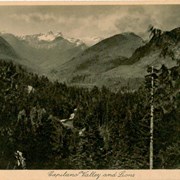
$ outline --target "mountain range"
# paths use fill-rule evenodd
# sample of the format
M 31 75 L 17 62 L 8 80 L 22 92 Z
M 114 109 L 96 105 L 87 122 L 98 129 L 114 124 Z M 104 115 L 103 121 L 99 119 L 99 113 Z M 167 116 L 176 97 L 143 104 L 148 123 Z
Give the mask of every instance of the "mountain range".
M 125 33 L 114 36 L 106 39 L 87 49 L 79 55 L 74 58 L 70 61 L 59 67 L 59 72 L 58 77 L 61 77 L 62 81 L 68 82 L 71 85 L 85 86 L 92 87 L 95 85 L 97 86 L 101 86 L 105 85 L 113 90 L 118 89 L 123 86 L 129 86 L 132 88 L 138 88 L 144 78 L 148 66 L 153 66 L 159 68 L 163 64 L 170 68 L 176 65 L 180 54 L 180 41 L 179 37 L 180 33 L 180 28 L 176 28 L 171 31 L 166 31 L 159 35 L 155 35 L 151 38 L 149 42 L 145 43 L 142 38 L 133 33 Z
M 28 60 L 38 68 L 38 73 L 43 74 L 47 74 L 49 70 L 53 68 L 54 67 L 59 66 L 73 57 L 77 55 L 85 49 L 88 47 L 85 44 L 79 40 L 75 39 L 68 39 L 70 40 L 63 38 L 63 37 L 61 33 L 54 33 L 50 31 L 49 33 L 43 34 L 42 33 L 38 34 L 22 36 L 16 36 L 12 34 L 8 33 L 1 33 L 0 36 L 6 40 L 14 49 L 17 54 L 23 59 L 24 59 Z
M 104 85 L 113 90 L 119 89 L 120 87 L 128 85 L 132 88 L 137 88 L 143 80 L 148 66 L 153 66 L 158 67 L 164 64 L 169 67 L 175 66 L 180 56 L 180 28 L 176 28 L 170 31 L 161 32 L 161 34 L 155 34 L 147 43 L 140 37 L 132 32 L 117 34 L 111 37 L 103 39 L 98 39 L 96 43 L 89 48 L 83 41 L 72 38 L 64 38 L 62 33 L 57 33 L 49 32 L 45 34 L 40 33 L 40 34 L 21 36 L 16 36 L 12 34 L 4 33 L 0 33 L 0 48 L 1 58 L 15 59 L 16 62 L 24 65 L 34 71 L 47 76 L 52 80 L 58 80 L 62 82 L 65 82 L 69 85 L 74 85 L 87 87 L 100 86 L 100 87 Z

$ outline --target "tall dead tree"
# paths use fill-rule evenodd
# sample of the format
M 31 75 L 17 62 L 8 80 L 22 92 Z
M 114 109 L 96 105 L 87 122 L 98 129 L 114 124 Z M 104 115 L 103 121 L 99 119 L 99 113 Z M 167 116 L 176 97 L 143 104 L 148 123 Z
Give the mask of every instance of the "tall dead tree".
M 152 67 L 151 72 L 151 102 L 150 117 L 150 157 L 149 155 L 150 160 L 149 158 L 150 164 L 150 169 L 153 169 L 153 134 L 154 126 L 153 128 L 154 124 L 154 102 L 153 104 L 154 100 L 154 78 L 153 74 L 154 72 L 153 68 L 154 69 L 152 65 L 151 69 Z

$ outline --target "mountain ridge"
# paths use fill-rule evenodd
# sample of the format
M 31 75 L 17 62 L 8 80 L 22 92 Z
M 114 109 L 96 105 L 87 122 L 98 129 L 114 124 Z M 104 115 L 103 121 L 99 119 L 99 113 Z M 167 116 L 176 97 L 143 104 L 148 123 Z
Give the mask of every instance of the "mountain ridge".
M 114 35 L 103 40 L 90 47 L 81 48 L 81 42 L 73 38 L 69 39 L 64 39 L 63 35 L 60 33 L 55 34 L 52 32 L 47 33 L 46 35 L 41 33 L 23 38 L 24 37 L 19 38 L 11 34 L 3 34 L 5 40 L 14 48 L 18 55 L 24 59 L 27 66 L 31 63 L 35 65 L 41 75 L 43 74 L 52 80 L 57 80 L 61 82 L 65 82 L 69 85 L 81 86 L 86 87 L 101 86 L 105 85 L 110 87 L 112 89 L 127 85 L 133 88 L 134 86 L 139 87 L 146 73 L 147 66 L 156 66 L 160 67 L 163 63 L 170 68 L 176 65 L 180 55 L 180 28 L 176 28 L 170 31 L 158 31 L 158 34 L 154 34 L 150 40 L 146 42 L 139 36 L 132 32 L 128 32 Z M 39 42 L 38 37 L 45 36 L 50 36 L 54 36 L 49 39 L 43 40 L 43 37 Z M 80 42 L 80 47 L 75 45 Z M 25 40 L 27 37 L 30 44 Z
M 78 54 L 83 51 L 86 47 L 84 44 L 79 44 L 77 47 L 77 42 L 70 42 L 62 37 L 58 35 L 51 41 L 38 40 L 38 37 L 43 35 L 42 34 L 38 34 L 27 36 L 21 37 L 8 33 L 1 33 L 1 35 L 14 49 L 20 56 L 22 58 L 30 61 L 38 67 L 39 71 L 40 74 L 44 74 L 48 75 L 48 74 L 53 68 L 54 67 L 58 66 L 67 61 Z
M 174 59 L 178 59 L 180 53 L 179 30 L 180 28 L 176 28 L 170 31 L 161 32 L 161 35 L 155 35 L 151 38 L 149 42 L 145 43 L 134 49 L 131 54 L 129 52 L 128 56 L 111 57 L 106 59 L 106 56 L 101 56 L 102 51 L 104 54 L 107 52 L 105 48 L 110 44 L 114 43 L 117 49 L 118 53 L 121 51 L 117 47 L 118 42 L 119 43 L 118 39 L 121 39 L 123 41 L 127 41 L 126 36 L 129 35 L 134 37 L 138 37 L 134 33 L 130 33 L 122 35 L 116 35 L 106 39 L 87 49 L 79 57 L 77 57 L 66 63 L 60 67 L 60 77 L 63 81 L 67 82 L 71 85 L 89 86 L 95 86 L 93 85 L 101 86 L 106 85 L 113 88 L 127 85 L 132 87 L 137 85 L 138 88 L 143 80 L 143 78 L 146 74 L 146 70 L 149 65 L 151 65 L 159 67 L 163 64 L 167 65 L 170 68 L 176 65 L 177 61 Z M 105 63 L 109 63 L 109 68 L 104 68 L 107 64 Z M 87 58 L 88 52 L 91 56 Z M 110 62 L 115 64 L 113 65 L 111 67 Z M 98 56 L 92 56 L 93 53 Z M 98 64 L 100 60 L 102 63 Z M 127 53 L 123 52 L 125 55 Z M 102 46 L 98 46 L 102 44 Z M 115 54 L 113 51 L 113 55 Z M 72 63 L 76 61 L 76 63 Z M 102 60 L 104 63 L 103 65 Z
M 77 71 L 87 71 L 87 69 L 92 72 L 99 71 L 96 73 L 100 73 L 108 70 L 113 68 L 119 64 L 123 61 L 125 61 L 135 50 L 136 49 L 144 44 L 143 39 L 133 33 L 128 33 L 130 34 L 118 34 L 105 39 L 91 47 L 90 47 L 81 53 L 80 55 L 73 58 L 68 62 L 67 62 L 60 67 L 60 76 L 66 76 L 66 74 L 71 75 Z
M 10 58 L 18 58 L 19 57 L 13 48 L 5 39 L 0 36 L 0 55 L 2 56 L 6 56 Z

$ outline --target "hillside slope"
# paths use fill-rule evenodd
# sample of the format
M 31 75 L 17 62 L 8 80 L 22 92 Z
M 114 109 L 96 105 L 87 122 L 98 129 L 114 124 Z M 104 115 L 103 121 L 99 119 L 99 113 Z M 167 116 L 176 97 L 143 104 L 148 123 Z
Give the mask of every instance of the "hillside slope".
M 75 76 L 81 74 L 85 74 L 85 76 L 87 76 L 95 74 L 99 74 L 107 71 L 119 65 L 123 62 L 127 60 L 133 53 L 135 50 L 144 44 L 143 40 L 138 36 L 133 33 L 126 33 L 122 34 L 119 34 L 103 40 L 100 42 L 89 48 L 82 53 L 61 66 L 59 70 L 59 76 L 61 79 L 63 78 L 67 80 L 73 76 Z
M 14 58 L 18 58 L 18 56 L 16 52 L 15 51 L 11 46 L 4 38 L 0 37 L 0 58 L 8 58 L 9 59 Z
M 177 28 L 170 31 L 163 32 L 161 35 L 154 35 L 148 43 L 144 44 L 138 37 L 133 34 L 119 35 L 106 39 L 92 47 L 83 52 L 80 56 L 78 56 L 62 66 L 60 69 L 60 77 L 62 81 L 65 81 L 72 85 L 88 86 L 89 87 L 96 85 L 97 86 L 101 86 L 105 85 L 113 89 L 128 85 L 132 88 L 136 88 L 140 85 L 143 80 L 143 78 L 146 74 L 146 70 L 148 66 L 154 66 L 158 68 L 163 64 L 170 68 L 176 65 L 178 60 L 180 56 L 180 28 Z M 130 37 L 130 40 L 126 37 Z
M 106 81 L 111 79 L 114 80 L 116 84 L 117 83 L 119 78 L 132 80 L 136 80 L 139 78 L 143 78 L 146 74 L 146 70 L 148 66 L 153 66 L 157 68 L 160 68 L 163 64 L 170 68 L 178 64 L 177 63 L 180 59 L 180 28 L 176 28 L 169 32 L 165 32 L 161 34 L 163 35 L 158 36 L 154 36 L 147 44 L 137 49 L 129 59 L 123 64 L 107 72 L 106 72 L 102 75 L 105 82 Z
M 58 33 L 59 34 L 54 34 L 53 32 L 49 32 L 46 34 L 38 34 L 22 36 L 23 37 L 16 36 L 12 34 L 6 33 L 1 33 L 1 35 L 14 49 L 23 59 L 26 59 L 37 66 L 39 70 L 38 70 L 40 74 L 44 74 L 49 76 L 53 75 L 51 73 L 53 68 L 62 64 L 74 57 L 80 53 L 85 49 L 86 49 L 86 45 L 82 43 L 80 43 L 77 39 L 75 42 L 75 40 L 71 42 L 64 38 L 63 38 L 62 34 Z

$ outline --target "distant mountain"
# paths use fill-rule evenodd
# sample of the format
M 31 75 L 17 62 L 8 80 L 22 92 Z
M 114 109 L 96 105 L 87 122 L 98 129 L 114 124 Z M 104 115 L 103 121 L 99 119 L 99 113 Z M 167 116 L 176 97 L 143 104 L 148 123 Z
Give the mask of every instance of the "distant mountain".
M 77 55 L 87 48 L 85 44 L 81 42 L 81 44 L 78 40 L 70 41 L 69 41 L 63 37 L 61 33 L 57 33 L 49 32 L 46 34 L 41 34 L 43 33 L 38 34 L 22 36 L 21 37 L 13 35 L 14 34 L 5 33 L 1 33 L 1 35 L 15 50 L 23 59 L 26 59 L 30 61 L 34 64 L 36 64 L 39 70 L 39 73 L 47 75 L 50 74 L 49 76 L 52 75 L 52 71 L 54 73 L 52 70 L 54 67 L 59 66 Z
M 177 61 L 180 60 L 180 28 L 176 28 L 171 31 L 167 31 L 158 36 L 153 36 L 151 40 L 146 44 L 143 46 L 138 48 L 129 59 L 120 66 L 114 69 L 113 69 L 111 73 L 119 74 L 124 74 L 124 77 L 129 75 L 135 77 L 144 76 L 146 67 L 150 65 L 150 66 L 159 67 L 163 64 L 164 64 L 168 67 L 172 67 L 172 66 L 176 65 Z M 125 72 L 123 73 L 123 70 L 124 72 L 127 66 L 129 73 Z M 137 69 L 137 74 L 135 73 L 135 69 Z M 134 72 L 132 75 L 130 74 Z
M 13 48 L 4 38 L 0 37 L 0 58 L 3 59 L 1 58 L 10 59 L 18 58 L 18 55 L 17 54 Z
M 120 83 L 125 84 L 129 83 L 128 84 L 132 87 L 136 87 L 135 86 L 139 87 L 140 81 L 141 83 L 144 77 L 147 73 L 146 71 L 148 66 L 153 66 L 156 68 L 160 68 L 163 64 L 170 68 L 178 64 L 177 63 L 180 59 L 180 28 L 176 28 L 171 31 L 167 31 L 158 36 L 157 35 L 153 36 L 151 40 L 146 44 L 143 46 L 138 48 L 129 59 L 119 66 L 113 69 L 102 74 L 100 76 L 104 78 L 99 78 L 99 82 L 96 83 L 99 84 L 104 84 L 108 82 L 109 86 L 116 87 L 118 87 Z
M 77 46 L 82 46 L 83 49 L 83 46 L 85 50 L 87 48 L 87 44 L 82 41 L 83 40 L 72 38 L 66 38 L 68 41 L 76 45 Z
M 65 38 L 61 32 L 54 33 L 51 31 L 50 31 L 45 34 L 41 33 L 32 35 L 29 35 L 21 36 L 20 39 L 24 40 L 29 43 L 32 47 L 35 47 L 41 49 L 45 48 L 47 49 L 54 48 L 58 46 L 59 46 L 60 49 L 66 49 L 70 47 L 76 47 L 78 46 L 83 49 L 87 47 L 86 46 L 83 42 L 78 39 L 72 38 Z
M 0 37 L 0 59 L 3 60 L 7 61 L 11 61 L 16 64 L 22 65 L 27 70 L 32 72 L 32 71 L 37 73 L 38 71 L 38 70 L 37 66 L 27 59 L 22 58 L 17 52 L 4 38 Z
M 69 85 L 74 85 L 86 87 L 100 86 L 100 87 L 104 85 L 109 87 L 110 89 L 115 90 L 127 85 L 131 88 L 138 88 L 145 76 L 147 67 L 152 65 L 158 68 L 163 64 L 170 68 L 176 65 L 178 60 L 180 60 L 180 28 L 176 28 L 171 31 L 167 31 L 156 34 L 153 35 L 149 42 L 144 42 L 142 38 L 133 33 L 126 33 L 118 34 L 103 40 L 88 48 L 81 40 L 70 38 L 64 38 L 62 33 L 57 33 L 49 32 L 45 34 L 39 33 L 41 34 L 30 35 L 19 37 L 12 34 L 1 33 L 2 38 L 1 41 L 1 56 L 6 57 L 13 57 L 19 63 L 29 68 L 34 72 L 48 76 L 52 80 L 58 80 L 62 82 L 65 82 Z
M 63 37 L 62 33 L 60 32 L 54 33 L 51 31 L 50 30 L 47 34 L 43 34 L 43 33 L 32 35 L 28 35 L 22 36 L 22 39 L 29 41 L 33 40 L 44 41 L 49 41 L 49 42 L 54 40 L 59 37 Z
M 60 73 L 60 77 L 64 79 L 65 81 L 68 76 L 68 80 L 69 82 L 72 76 L 72 81 L 74 81 L 74 76 L 78 76 L 83 74 L 83 76 L 90 76 L 100 74 L 116 67 L 129 58 L 137 48 L 144 45 L 143 39 L 133 33 L 122 33 L 124 34 L 119 34 L 103 40 L 91 47 L 87 49 L 82 53 L 74 58 L 70 61 L 61 66 L 59 71 Z
M 68 62 L 62 65 L 59 69 L 59 74 L 58 74 L 62 81 L 68 82 L 71 85 L 76 85 L 80 86 L 91 87 L 95 85 L 100 86 L 106 85 L 112 89 L 119 89 L 119 87 L 127 85 L 133 88 L 137 88 L 142 83 L 143 79 L 146 74 L 146 70 L 148 66 L 154 66 L 158 68 L 163 64 L 170 68 L 177 64 L 177 59 L 180 59 L 180 27 L 168 32 L 163 32 L 159 35 L 154 35 L 150 41 L 145 44 L 141 38 L 133 33 L 127 33 L 116 35 L 112 37 L 106 39 L 87 49 L 82 53 Z

